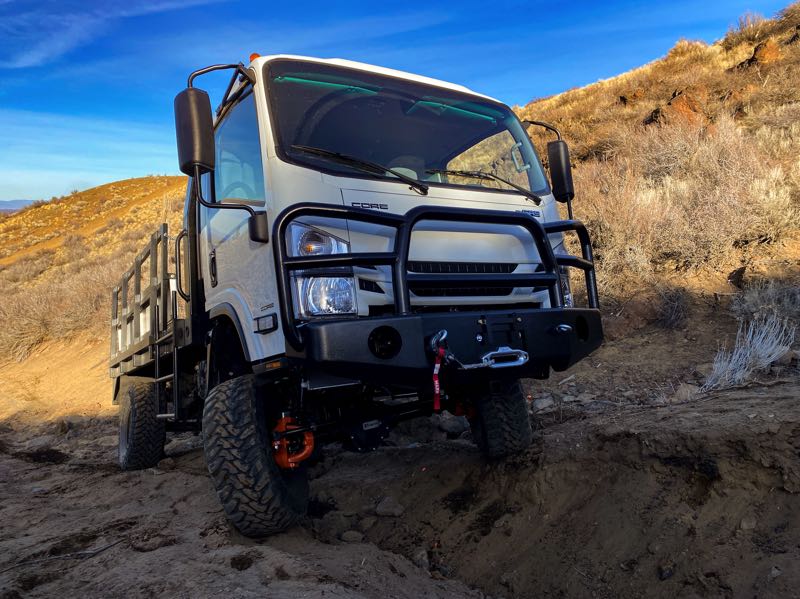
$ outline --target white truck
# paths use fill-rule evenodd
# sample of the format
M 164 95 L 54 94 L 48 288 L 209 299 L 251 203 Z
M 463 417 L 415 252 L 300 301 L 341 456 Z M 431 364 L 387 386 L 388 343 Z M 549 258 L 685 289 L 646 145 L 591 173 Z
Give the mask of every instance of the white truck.
M 531 424 L 520 378 L 544 378 L 575 363 L 602 344 L 602 331 L 590 241 L 584 225 L 572 219 L 573 186 L 567 147 L 555 128 L 543 123 L 521 122 L 505 104 L 448 82 L 354 62 L 280 55 L 252 56 L 249 64 L 216 65 L 194 72 L 174 102 L 180 170 L 189 176 L 182 230 L 172 238 L 163 224 L 113 291 L 110 369 L 120 413 L 119 461 L 122 469 L 150 468 L 162 458 L 167 431 L 201 430 L 210 475 L 230 521 L 245 535 L 262 536 L 287 528 L 305 513 L 308 499 L 307 465 L 318 458 L 322 444 L 339 440 L 358 452 L 376 448 L 398 420 L 446 409 L 469 417 L 475 442 L 490 460 L 522 452 L 531 442 Z M 214 114 L 208 94 L 193 85 L 198 75 L 230 68 L 231 80 Z M 559 137 L 548 143 L 549 182 L 525 127 L 532 124 L 544 126 Z M 584 272 L 585 294 L 570 290 L 568 268 Z M 565 251 L 564 233 L 576 233 L 580 256 Z M 570 220 L 560 220 L 556 201 L 568 203 Z

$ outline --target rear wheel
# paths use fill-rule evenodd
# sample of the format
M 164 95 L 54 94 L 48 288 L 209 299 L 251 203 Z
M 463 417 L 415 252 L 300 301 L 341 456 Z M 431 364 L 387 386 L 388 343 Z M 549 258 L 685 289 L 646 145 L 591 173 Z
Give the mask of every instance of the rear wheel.
M 124 470 L 134 470 L 155 466 L 163 456 L 166 433 L 164 421 L 158 419 L 154 384 L 146 379 L 122 375 L 120 379 L 117 399 L 120 406 L 119 421 L 119 440 L 118 459 L 120 467 Z
M 497 381 L 490 383 L 489 387 L 475 402 L 476 414 L 471 423 L 474 440 L 483 453 L 489 458 L 496 459 L 507 457 L 522 452 L 530 446 L 532 441 L 532 432 L 525 395 L 519 380 L 513 381 Z
M 230 379 L 217 385 L 206 398 L 203 416 L 203 437 L 206 460 L 216 490 L 228 518 L 241 533 L 253 537 L 262 537 L 285 530 L 306 513 L 308 501 L 308 482 L 305 469 L 283 470 L 278 467 L 273 457 L 266 415 L 257 394 L 255 377 L 248 375 Z

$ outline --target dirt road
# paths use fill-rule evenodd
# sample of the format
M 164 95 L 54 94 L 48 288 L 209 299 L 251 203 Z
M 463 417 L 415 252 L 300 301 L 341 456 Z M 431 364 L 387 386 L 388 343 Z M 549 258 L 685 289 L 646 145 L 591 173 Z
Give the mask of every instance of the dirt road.
M 243 538 L 228 528 L 207 477 L 198 438 L 187 434 L 167 445 L 168 458 L 156 469 L 122 474 L 114 464 L 116 433 L 113 417 L 75 418 L 40 426 L 3 423 L 0 438 L 0 598 L 49 596 L 120 597 L 475 597 L 594 596 L 797 597 L 800 592 L 800 433 L 799 386 L 788 383 L 731 392 L 697 402 L 651 408 L 607 407 L 543 429 L 540 447 L 517 460 L 487 466 L 468 442 L 461 440 L 423 442 L 400 436 L 403 445 L 360 456 L 329 447 L 328 457 L 313 470 L 311 514 L 299 528 L 259 543 Z

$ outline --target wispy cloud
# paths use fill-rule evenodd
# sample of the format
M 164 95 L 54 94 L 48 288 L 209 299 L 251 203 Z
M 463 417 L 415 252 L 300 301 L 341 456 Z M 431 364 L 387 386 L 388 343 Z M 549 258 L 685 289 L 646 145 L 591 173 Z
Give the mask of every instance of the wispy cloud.
M 282 21 L 278 18 L 259 20 L 230 20 L 224 23 L 215 23 L 213 27 L 194 28 L 142 40 L 140 50 L 148 55 L 156 55 L 175 64 L 193 67 L 206 63 L 246 58 L 253 51 L 263 55 L 275 53 L 303 53 L 340 54 L 343 47 L 362 45 L 368 41 L 382 40 L 389 45 L 390 40 L 438 27 L 452 20 L 452 13 L 442 10 L 399 10 L 389 13 L 324 19 L 319 17 L 304 21 Z M 400 43 L 406 46 L 411 42 L 406 40 Z
M 132 2 L 107 2 L 93 8 L 90 3 L 52 0 L 35 2 L 0 0 L 0 69 L 14 69 L 34 67 L 42 64 L 45 60 L 53 61 L 106 33 L 113 23 L 122 19 L 184 9 L 221 0 L 166 0 L 150 2 L 140 0 Z

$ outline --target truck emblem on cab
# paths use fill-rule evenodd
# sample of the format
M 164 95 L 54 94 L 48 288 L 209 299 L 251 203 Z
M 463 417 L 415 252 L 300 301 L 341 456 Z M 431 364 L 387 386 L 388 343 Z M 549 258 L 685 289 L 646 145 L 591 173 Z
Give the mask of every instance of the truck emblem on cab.
M 378 203 L 354 202 L 350 203 L 354 207 L 368 209 L 389 210 L 388 204 Z
M 542 215 L 540 210 L 527 210 L 523 209 L 521 210 L 517 210 L 517 212 L 521 212 L 526 214 L 535 218 L 541 218 Z

